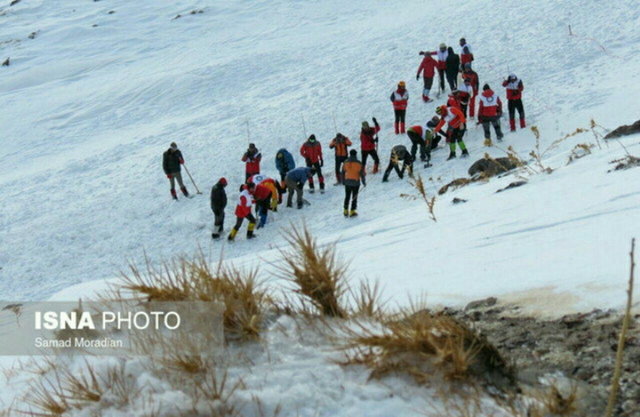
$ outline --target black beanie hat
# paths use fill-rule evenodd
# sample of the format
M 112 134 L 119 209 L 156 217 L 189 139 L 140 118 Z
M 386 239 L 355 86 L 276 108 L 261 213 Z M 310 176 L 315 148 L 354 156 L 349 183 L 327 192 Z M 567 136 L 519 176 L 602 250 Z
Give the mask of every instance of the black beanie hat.
M 483 91 L 489 90 L 490 88 L 490 87 L 486 82 L 483 87 Z

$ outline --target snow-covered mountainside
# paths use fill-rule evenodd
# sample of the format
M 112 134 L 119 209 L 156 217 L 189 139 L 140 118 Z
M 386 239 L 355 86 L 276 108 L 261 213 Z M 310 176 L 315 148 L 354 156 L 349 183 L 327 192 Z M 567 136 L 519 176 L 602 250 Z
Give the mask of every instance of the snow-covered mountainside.
M 626 250 L 640 219 L 638 173 L 632 170 L 608 174 L 608 161 L 625 155 L 620 143 L 602 143 L 588 156 L 564 168 L 571 149 L 578 143 L 596 143 L 589 132 L 568 139 L 544 155 L 544 163 L 557 170 L 552 174 L 533 176 L 527 186 L 496 195 L 494 191 L 512 181 L 512 177 L 464 188 L 436 199 L 436 223 L 429 221 L 423 202 L 403 199 L 398 195 L 413 192 L 406 182 L 394 178 L 382 185 L 379 175 L 369 175 L 369 186 L 362 192 L 358 220 L 341 217 L 342 189 L 331 187 L 325 195 L 310 195 L 311 206 L 303 210 L 281 209 L 255 241 L 211 242 L 212 216 L 208 206 L 208 189 L 221 175 L 230 179 L 227 230 L 244 167 L 239 160 L 250 139 L 264 153 L 263 171 L 275 176 L 274 153 L 283 145 L 297 155 L 305 133 L 314 133 L 323 144 L 329 183 L 333 182 L 331 151 L 326 147 L 336 128 L 356 141 L 361 121 L 374 116 L 381 120 L 380 153 L 385 167 L 391 146 L 409 141 L 392 133 L 392 111 L 388 96 L 399 80 L 407 80 L 411 97 L 407 123 L 423 123 L 446 97 L 424 105 L 420 100 L 421 82 L 414 79 L 421 49 L 433 49 L 441 42 L 454 45 L 464 35 L 473 47 L 481 83 L 488 82 L 504 98 L 500 82 L 511 71 L 525 81 L 524 100 L 528 123 L 540 127 L 542 148 L 593 119 L 608 129 L 637 119 L 639 85 L 633 78 L 640 63 L 638 53 L 640 10 L 633 1 L 616 0 L 607 4 L 578 1 L 507 2 L 489 7 L 483 1 L 452 1 L 445 5 L 420 2 L 263 1 L 211 3 L 200 1 L 64 1 L 24 0 L 12 6 L 4 5 L 0 13 L 0 53 L 11 65 L 0 69 L 2 143 L 4 167 L 0 180 L 1 212 L 0 293 L 6 299 L 43 299 L 74 284 L 115 276 L 131 260 L 141 260 L 145 251 L 153 262 L 201 248 L 209 254 L 257 260 L 270 258 L 269 249 L 282 243 L 281 229 L 302 218 L 322 241 L 339 241 L 339 252 L 353 260 L 356 273 L 380 279 L 393 299 L 406 298 L 407 293 L 425 292 L 433 303 L 460 303 L 489 294 L 508 294 L 551 303 L 554 308 L 622 305 Z M 482 129 L 471 124 L 466 139 L 472 158 L 445 162 L 446 150 L 434 152 L 432 167 L 418 172 L 433 181 L 430 191 L 464 174 L 471 163 L 485 153 L 503 157 L 502 149 L 482 147 Z M 161 155 L 171 141 L 177 141 L 203 195 L 173 203 L 161 167 Z M 507 134 L 502 148 L 512 145 L 524 157 L 536 145 L 532 133 L 521 131 Z M 640 153 L 637 136 L 620 139 L 630 153 Z M 449 203 L 454 195 L 470 201 L 457 207 Z

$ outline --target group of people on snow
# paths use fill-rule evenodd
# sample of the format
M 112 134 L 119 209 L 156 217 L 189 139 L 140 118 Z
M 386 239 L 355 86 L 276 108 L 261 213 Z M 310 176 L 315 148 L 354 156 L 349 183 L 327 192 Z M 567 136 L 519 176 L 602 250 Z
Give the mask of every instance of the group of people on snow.
M 425 168 L 431 165 L 431 151 L 437 149 L 443 135 L 450 151 L 447 161 L 455 158 L 459 146 L 462 158 L 469 155 L 464 139 L 468 120 L 476 117 L 476 98 L 478 102 L 477 123 L 483 125 L 485 146 L 491 146 L 491 127 L 493 127 L 497 140 L 501 142 L 504 136 L 501 129 L 502 101 L 486 82 L 480 91 L 479 75 L 471 68 L 474 57 L 470 46 L 463 37 L 460 41 L 460 53 L 456 54 L 451 46 L 441 43 L 436 51 L 421 51 L 422 60 L 417 71 L 416 80 L 423 78 L 422 100 L 426 103 L 432 102 L 431 91 L 437 69 L 439 80 L 438 98 L 445 89 L 445 78 L 450 89 L 446 104 L 438 105 L 433 116 L 424 125 L 418 124 L 406 128 L 406 116 L 409 100 L 406 82 L 400 81 L 390 97 L 394 112 L 394 131 L 397 135 L 406 133 L 411 145 L 410 151 L 403 143 L 392 147 L 388 165 L 381 180 L 386 183 L 394 170 L 401 180 L 406 172 L 413 177 L 414 164 L 419 157 Z M 307 202 L 304 198 L 304 184 L 308 183 L 309 192 L 315 192 L 315 176 L 321 193 L 325 192 L 324 161 L 321 144 L 312 133 L 301 146 L 299 152 L 306 166 L 296 167 L 294 156 L 285 148 L 279 149 L 275 156 L 275 166 L 280 176 L 279 181 L 261 174 L 262 154 L 252 142 L 240 160 L 245 163 L 245 183 L 241 186 L 235 213 L 236 221 L 228 236 L 228 240 L 233 241 L 246 218 L 248 222 L 247 239 L 255 238 L 255 229 L 266 226 L 269 211 L 276 211 L 286 193 L 286 207 L 293 207 L 294 194 L 297 208 L 302 209 Z M 343 185 L 345 193 L 343 212 L 345 217 L 356 217 L 360 185 L 366 186 L 366 167 L 369 156 L 373 161 L 372 174 L 379 173 L 378 136 L 381 128 L 375 116 L 371 123 L 362 121 L 360 132 L 361 161 L 356 149 L 349 149 L 354 143 L 339 131 L 328 145 L 334 152 L 335 185 Z M 522 100 L 523 82 L 511 73 L 503 82 L 508 106 L 510 130 L 516 131 L 515 113 L 518 112 L 521 129 L 526 126 Z M 190 196 L 182 180 L 181 169 L 185 159 L 174 141 L 163 155 L 163 169 L 170 181 L 172 199 L 178 199 L 175 187 L 176 180 L 185 198 Z M 227 180 L 223 177 L 211 188 L 210 203 L 214 216 L 213 239 L 221 238 L 224 228 Z

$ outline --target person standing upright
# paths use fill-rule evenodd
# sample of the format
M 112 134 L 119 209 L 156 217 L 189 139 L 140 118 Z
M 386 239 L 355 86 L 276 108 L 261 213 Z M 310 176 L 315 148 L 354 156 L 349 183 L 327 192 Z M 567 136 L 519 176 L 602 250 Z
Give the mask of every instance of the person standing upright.
M 396 134 L 405 133 L 405 120 L 406 112 L 408 105 L 409 95 L 406 89 L 406 84 L 404 81 L 400 81 L 397 86 L 397 89 L 393 91 L 390 97 L 391 102 L 392 102 L 395 115 L 395 121 L 394 126 Z
M 343 163 L 342 173 L 344 180 L 345 192 L 345 196 L 343 208 L 343 213 L 345 217 L 353 217 L 357 216 L 357 202 L 360 184 L 366 187 L 365 172 L 364 166 L 357 158 L 357 151 L 353 148 L 349 153 L 349 158 Z M 349 202 L 351 204 L 351 208 L 349 212 Z
M 177 180 L 180 189 L 185 197 L 189 197 L 189 194 L 183 182 L 181 174 L 181 166 L 185 163 L 181 152 L 178 148 L 176 143 L 172 142 L 168 150 L 163 153 L 163 169 L 167 177 L 170 181 L 170 192 L 173 199 L 178 200 L 175 188 L 175 181 Z
M 214 215 L 214 230 L 211 238 L 216 239 L 220 238 L 221 234 L 224 229 L 224 221 L 225 215 L 224 211 L 227 204 L 227 198 L 225 188 L 227 184 L 227 180 L 223 177 L 218 180 L 218 182 L 211 188 L 210 199 L 210 205 Z
M 497 138 L 498 142 L 502 141 L 503 135 L 500 124 L 500 118 L 502 114 L 502 103 L 499 97 L 493 91 L 488 84 L 485 84 L 479 101 L 478 118 L 478 122 L 482 123 L 485 137 L 484 142 L 485 146 L 492 146 L 490 126 L 493 125 Z
M 379 166 L 379 159 L 377 151 L 377 134 L 380 130 L 380 127 L 375 117 L 373 119 L 374 127 L 370 127 L 368 121 L 363 121 L 360 135 L 361 145 L 362 163 L 366 170 L 367 159 L 370 154 L 374 162 L 373 171 L 374 174 L 378 172 Z
M 432 86 L 435 73 L 435 69 L 438 64 L 432 57 L 428 52 L 420 52 L 424 57 L 418 69 L 416 76 L 416 80 L 419 80 L 420 76 L 423 75 L 424 87 L 422 96 L 424 103 L 432 101 L 429 97 Z
M 470 98 L 469 103 L 469 117 L 472 118 L 475 116 L 475 102 L 479 92 L 479 78 L 477 73 L 471 69 L 471 63 L 464 63 L 463 66 L 462 79 L 466 82 L 468 79 L 473 91 L 473 93 Z
M 468 63 L 471 64 L 471 63 L 474 59 L 474 57 L 472 51 L 471 46 L 467 43 L 465 38 L 461 38 L 459 41 L 460 49 L 460 62 L 462 66 L 461 69 L 465 67 L 463 66 Z
M 457 89 L 457 78 L 460 71 L 460 59 L 458 55 L 454 51 L 452 47 L 449 47 L 447 56 L 446 61 L 446 73 L 447 81 L 452 91 Z
M 253 197 L 253 191 L 255 187 L 253 183 L 242 185 L 242 188 L 235 211 L 236 219 L 236 223 L 232 229 L 228 237 L 228 241 L 233 241 L 235 238 L 245 218 L 249 221 L 247 232 L 247 239 L 255 238 L 254 231 L 256 224 L 256 220 L 252 213 Z
M 277 151 L 275 159 L 276 168 L 279 173 L 281 178 L 280 183 L 281 188 L 285 189 L 285 177 L 287 173 L 291 170 L 295 168 L 295 162 L 293 157 L 289 151 L 284 148 L 282 148 Z
M 252 176 L 260 173 L 260 168 L 261 154 L 253 143 L 250 143 L 248 149 L 244 154 L 241 160 L 246 163 L 245 171 L 246 179 Z
M 321 193 L 323 193 L 325 188 L 323 175 L 321 169 L 324 164 L 321 144 L 316 139 L 315 135 L 311 134 L 306 142 L 301 146 L 300 151 L 301 156 L 305 159 L 306 165 L 307 167 L 314 168 L 314 172 L 317 174 Z M 312 175 L 309 179 L 309 183 L 310 193 L 314 193 L 314 183 Z
M 522 101 L 522 93 L 524 89 L 523 82 L 516 75 L 512 73 L 508 77 L 502 84 L 506 89 L 506 93 L 508 105 L 510 128 L 511 132 L 516 130 L 515 117 L 515 111 L 517 110 L 519 114 L 521 128 L 526 128 L 525 118 L 525 114 Z
M 349 138 L 345 136 L 338 132 L 335 137 L 330 141 L 329 148 L 335 150 L 335 168 L 336 182 L 334 185 L 342 184 L 342 177 L 341 171 L 342 165 L 348 157 L 348 147 L 352 145 L 352 143 Z

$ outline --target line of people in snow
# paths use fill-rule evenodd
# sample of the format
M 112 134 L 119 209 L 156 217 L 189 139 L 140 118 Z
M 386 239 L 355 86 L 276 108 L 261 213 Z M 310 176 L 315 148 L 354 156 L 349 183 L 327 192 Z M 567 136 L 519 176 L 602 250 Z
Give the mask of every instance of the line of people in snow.
M 409 95 L 404 81 L 400 81 L 390 97 L 395 114 L 394 129 L 396 135 L 406 133 L 411 143 L 411 151 L 401 144 L 392 147 L 388 165 L 381 180 L 386 183 L 392 170 L 402 179 L 406 170 L 411 177 L 418 153 L 425 168 L 431 165 L 431 151 L 437 149 L 443 134 L 450 149 L 448 161 L 456 157 L 456 147 L 460 148 L 462 158 L 469 155 L 463 138 L 467 128 L 467 118 L 474 118 L 478 98 L 478 123 L 483 125 L 486 146 L 492 146 L 490 129 L 493 125 L 498 142 L 502 141 L 503 135 L 500 124 L 502 113 L 502 100 L 486 83 L 479 93 L 479 76 L 471 67 L 474 57 L 470 46 L 463 37 L 460 41 L 460 54 L 455 54 L 453 48 L 442 43 L 436 51 L 421 51 L 422 60 L 416 74 L 416 81 L 422 76 L 424 81 L 422 98 L 425 103 L 433 102 L 430 96 L 436 69 L 439 77 L 439 94 L 445 91 L 445 77 L 451 90 L 446 103 L 435 108 L 435 115 L 423 125 L 415 125 L 405 128 Z M 247 239 L 255 238 L 255 229 L 266 226 L 269 211 L 275 211 L 287 193 L 286 207 L 292 207 L 295 194 L 297 208 L 302 209 L 307 202 L 304 198 L 304 183 L 308 182 L 309 192 L 315 192 L 314 176 L 318 181 L 320 192 L 325 193 L 325 182 L 323 173 L 324 161 L 321 145 L 312 133 L 299 149 L 306 166 L 296 168 L 293 156 L 286 148 L 278 149 L 275 158 L 275 166 L 280 175 L 280 182 L 263 175 L 260 168 L 262 155 L 252 142 L 240 160 L 245 163 L 245 183 L 241 187 L 235 211 L 236 222 L 228 236 L 228 240 L 234 240 L 244 221 L 248 220 Z M 360 133 L 361 162 L 355 149 L 349 149 L 353 144 L 349 138 L 339 132 L 330 142 L 328 147 L 334 151 L 336 185 L 343 185 L 345 192 L 343 211 L 345 217 L 356 217 L 360 184 L 366 186 L 366 167 L 369 156 L 373 161 L 372 174 L 379 173 L 378 136 L 380 125 L 374 116 L 372 127 L 367 120 L 362 122 Z M 163 169 L 170 181 L 172 199 L 177 200 L 175 181 L 186 198 L 190 196 L 182 180 L 181 169 L 184 159 L 176 143 L 172 142 L 169 149 L 163 154 Z M 516 131 L 515 113 L 518 112 L 521 129 L 526 126 L 522 101 L 523 82 L 511 73 L 503 82 L 508 103 L 510 130 Z M 214 217 L 213 239 L 220 238 L 224 229 L 227 181 L 223 176 L 211 189 L 210 202 Z M 458 76 L 463 80 L 458 85 Z M 255 217 L 252 209 L 255 204 Z

